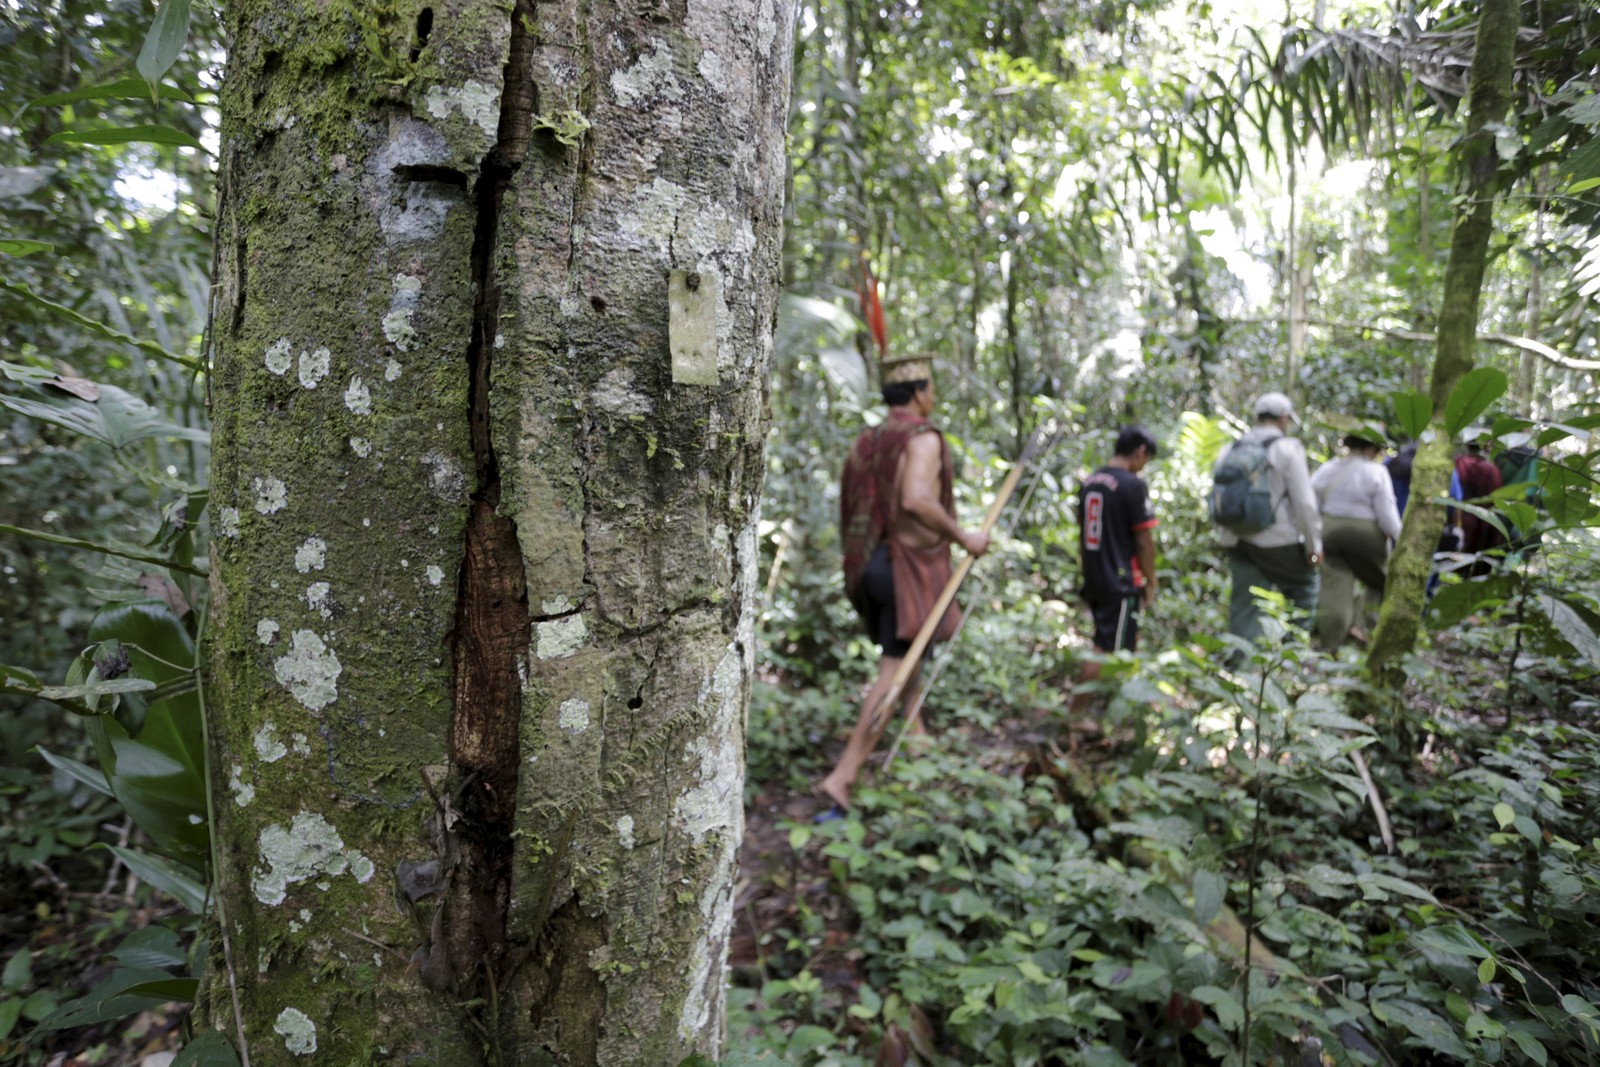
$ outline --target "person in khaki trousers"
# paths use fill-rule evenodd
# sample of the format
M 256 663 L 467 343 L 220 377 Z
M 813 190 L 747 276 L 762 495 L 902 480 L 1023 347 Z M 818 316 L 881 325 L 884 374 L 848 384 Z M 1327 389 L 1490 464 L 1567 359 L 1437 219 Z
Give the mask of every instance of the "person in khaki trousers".
M 1342 439 L 1348 453 L 1321 466 L 1310 479 L 1321 510 L 1324 564 L 1315 628 L 1318 645 L 1330 651 L 1339 648 L 1351 635 L 1357 604 L 1356 582 L 1379 593 L 1384 588 L 1390 545 L 1400 535 L 1401 523 L 1391 479 L 1379 459 L 1382 449 L 1377 431 L 1365 430 L 1348 434 Z

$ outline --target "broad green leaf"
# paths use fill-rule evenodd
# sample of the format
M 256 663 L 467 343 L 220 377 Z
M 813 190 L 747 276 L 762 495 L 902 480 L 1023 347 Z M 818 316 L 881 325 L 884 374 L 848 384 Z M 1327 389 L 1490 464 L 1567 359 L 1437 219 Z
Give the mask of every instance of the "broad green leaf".
M 164 971 L 146 968 L 124 968 L 116 971 L 84 997 L 66 1003 L 39 1024 L 39 1030 L 69 1029 L 113 1020 L 161 1006 L 167 1002 L 165 998 L 124 994 L 125 989 L 145 982 L 165 980 L 171 977 Z
M 1412 932 L 1411 941 L 1447 954 L 1475 958 L 1484 958 L 1490 955 L 1489 950 L 1465 928 L 1455 924 L 1428 927 Z
M 1216 1015 L 1218 1023 L 1226 1030 L 1236 1029 L 1243 1024 L 1243 1011 L 1240 1003 L 1233 993 L 1220 987 L 1211 985 L 1204 985 L 1194 989 L 1190 994 L 1191 999 L 1211 1007 Z
M 1514 822 L 1516 814 L 1511 805 L 1502 802 L 1494 805 L 1493 814 L 1501 830 L 1505 830 Z
M 90 87 L 42 96 L 29 102 L 23 109 L 56 106 L 93 100 L 147 99 L 154 93 L 157 97 L 174 98 L 193 103 L 193 98 L 183 89 L 170 83 L 162 83 L 154 87 L 143 78 L 131 77 Z
M 1550 621 L 1557 633 L 1594 667 L 1600 667 L 1600 635 L 1587 608 L 1564 598 L 1548 595 L 1541 595 L 1536 598 L 1536 602 Z
M 166 1001 L 181 1002 L 191 1002 L 195 999 L 198 989 L 198 981 L 193 978 L 170 976 L 162 979 L 142 982 L 127 988 L 123 991 L 125 995 L 150 996 L 159 997 Z
M 144 692 L 155 689 L 157 684 L 147 679 L 132 677 L 125 677 L 109 680 L 100 679 L 73 686 L 47 686 L 40 689 L 38 694 L 40 698 L 53 701 L 68 701 L 98 698 L 107 695 Z
M 127 127 L 96 127 L 61 131 L 47 139 L 46 144 L 78 144 L 94 146 L 108 146 L 140 143 L 172 145 L 204 150 L 200 141 L 187 131 L 171 127 L 151 124 L 144 124 Z
M 1590 189 L 1600 188 L 1600 177 L 1595 177 L 1582 180 L 1574 183 L 1568 187 L 1568 194 L 1573 195 L 1589 191 Z
M 1427 428 L 1433 414 L 1433 402 L 1427 394 L 1416 391 L 1398 391 L 1390 394 L 1399 426 L 1407 436 L 1414 439 L 1419 438 Z
M 1349 896 L 1352 891 L 1350 887 L 1355 885 L 1358 880 L 1355 875 L 1337 869 L 1325 863 L 1319 863 L 1306 870 L 1303 875 L 1306 885 L 1315 893 L 1322 896 L 1335 898 Z
M 20 1016 L 24 1001 L 19 997 L 0 999 L 0 1040 L 7 1038 L 15 1027 Z
M 18 994 L 25 990 L 32 980 L 32 956 L 30 950 L 24 946 L 17 951 L 8 961 L 4 969 L 0 974 L 0 990 L 10 994 Z
M 1508 379 L 1504 373 L 1493 367 L 1479 367 L 1465 374 L 1451 394 L 1446 403 L 1445 420 L 1446 429 L 1450 436 L 1454 437 L 1463 431 L 1506 391 Z
M 1196 870 L 1193 876 L 1192 883 L 1195 901 L 1194 907 L 1197 924 L 1204 926 L 1212 921 L 1221 910 L 1225 899 L 1227 884 L 1225 879 L 1218 873 L 1207 870 Z
M 157 968 L 171 968 L 183 965 L 187 959 L 176 932 L 161 925 L 151 925 L 135 931 L 127 936 L 110 955 L 126 966 Z
M 118 846 L 104 846 L 114 854 L 137 876 L 151 886 L 172 896 L 191 912 L 198 915 L 204 913 L 207 896 L 205 887 L 189 874 L 170 861 L 136 850 Z
M 190 15 L 190 0 L 160 0 L 160 4 L 136 62 L 137 71 L 149 83 L 153 94 L 162 77 L 173 65 L 181 54 L 188 34 Z
M 1446 586 L 1429 602 L 1427 620 L 1429 626 L 1435 629 L 1447 629 L 1456 625 L 1492 601 L 1503 601 L 1514 593 L 1514 580 L 1506 575 L 1496 575 L 1482 580 L 1469 580 Z
M 1530 1033 L 1519 1029 L 1508 1027 L 1507 1035 L 1529 1059 L 1540 1067 L 1545 1067 L 1548 1063 L 1548 1052 L 1540 1041 Z
M 228 1038 L 215 1030 L 201 1033 L 182 1048 L 169 1067 L 239 1067 L 240 1061 L 236 1052 Z
M 208 574 L 204 569 L 130 546 L 105 544 L 18 527 L 0 524 L 0 534 L 16 536 L 38 541 L 78 548 L 204 577 Z
M 47 242 L 29 239 L 5 238 L 0 238 L 0 252 L 13 256 L 25 256 L 40 252 L 52 251 L 55 246 Z
M 1573 994 L 1564 994 L 1561 999 L 1562 1006 L 1573 1018 L 1589 1028 L 1593 1032 L 1600 1032 L 1600 1014 L 1595 1007 L 1583 998 Z
M 1491 956 L 1486 958 L 1480 963 L 1477 974 L 1480 984 L 1487 985 L 1493 981 L 1497 970 L 1495 959 Z
M 113 795 L 102 772 L 70 757 L 59 756 L 37 746 L 35 750 L 50 766 L 67 774 L 83 785 L 107 796 Z
M 98 384 L 98 400 L 90 401 L 52 387 L 50 383 L 55 374 L 40 369 L 0 362 L 0 372 L 7 378 L 31 387 L 28 395 L 0 393 L 0 404 L 18 413 L 62 427 L 119 449 L 149 438 L 168 438 L 203 441 L 209 440 L 208 432 L 169 424 L 144 400 L 115 386 Z

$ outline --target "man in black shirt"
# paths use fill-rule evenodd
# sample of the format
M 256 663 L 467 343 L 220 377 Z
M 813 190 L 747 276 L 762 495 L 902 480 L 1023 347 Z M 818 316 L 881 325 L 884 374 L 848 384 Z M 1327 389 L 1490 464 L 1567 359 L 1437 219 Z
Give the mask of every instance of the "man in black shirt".
M 1074 718 L 1082 714 L 1092 696 L 1083 687 L 1101 676 L 1101 656 L 1119 650 L 1136 649 L 1139 610 L 1152 602 L 1157 589 L 1153 529 L 1158 525 L 1145 482 L 1137 475 L 1159 451 L 1154 437 L 1142 426 L 1128 426 L 1119 431 L 1113 458 L 1084 481 L 1079 493 L 1079 519 L 1084 598 L 1093 616 L 1095 656 L 1084 662 L 1070 707 Z

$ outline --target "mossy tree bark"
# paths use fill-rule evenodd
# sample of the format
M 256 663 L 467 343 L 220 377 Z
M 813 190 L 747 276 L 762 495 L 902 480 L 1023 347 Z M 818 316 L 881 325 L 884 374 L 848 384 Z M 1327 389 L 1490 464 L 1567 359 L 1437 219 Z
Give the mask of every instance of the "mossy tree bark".
M 751 666 L 766 377 L 776 306 L 792 5 L 777 0 L 605 3 L 564 0 L 364 0 L 343 4 L 226 0 L 231 46 L 223 95 L 212 500 L 215 541 L 208 694 L 217 794 L 218 883 L 233 973 L 219 963 L 208 996 L 209 1019 L 232 1036 L 235 991 L 252 1063 L 668 1064 L 718 1047 L 735 852 L 742 829 L 743 726 Z M 683 315 L 669 314 L 669 274 L 683 270 L 698 296 Z M 698 369 L 673 358 L 685 346 L 703 355 Z
M 1430 391 L 1434 407 L 1433 434 L 1420 446 L 1414 462 L 1411 493 L 1400 539 L 1391 558 L 1384 600 L 1365 665 L 1373 684 L 1397 691 L 1405 682 L 1399 663 L 1415 646 L 1432 558 L 1444 517 L 1442 506 L 1433 501 L 1447 495 L 1452 461 L 1452 444 L 1443 422 L 1446 402 L 1459 381 L 1472 368 L 1482 285 L 1493 226 L 1493 210 L 1500 183 L 1495 129 L 1502 121 L 1509 105 L 1519 10 L 1516 0 L 1485 0 L 1481 8 L 1471 67 L 1467 125 L 1457 147 L 1458 197 L 1442 297 Z

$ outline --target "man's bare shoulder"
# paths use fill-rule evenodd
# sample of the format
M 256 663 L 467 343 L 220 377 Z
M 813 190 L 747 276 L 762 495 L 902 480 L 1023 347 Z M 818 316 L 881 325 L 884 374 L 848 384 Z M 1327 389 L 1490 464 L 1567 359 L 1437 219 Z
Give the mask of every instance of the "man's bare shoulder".
M 907 440 L 906 448 L 909 453 L 919 456 L 939 457 L 941 450 L 941 437 L 931 426 L 924 430 L 914 434 Z

